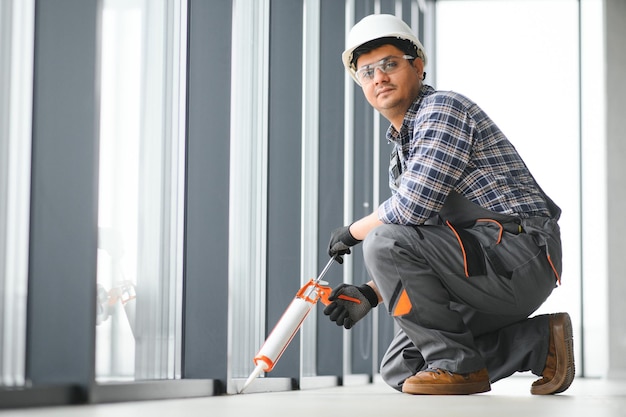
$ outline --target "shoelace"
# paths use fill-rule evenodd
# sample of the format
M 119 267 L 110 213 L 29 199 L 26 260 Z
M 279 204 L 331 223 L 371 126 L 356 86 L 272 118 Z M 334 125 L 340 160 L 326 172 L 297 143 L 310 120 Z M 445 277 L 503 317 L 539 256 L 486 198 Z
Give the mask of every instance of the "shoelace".
M 456 375 L 450 371 L 444 369 L 436 368 L 428 368 L 424 370 L 427 372 L 432 372 L 437 374 L 446 373 L 451 376 L 452 376 Z
M 428 368 L 424 370 L 427 372 L 432 372 L 438 374 L 436 375 L 441 375 L 442 373 L 446 373 L 450 376 L 453 377 L 456 375 L 463 377 L 464 379 L 468 379 L 470 375 L 469 373 L 463 373 L 465 374 L 459 373 L 454 373 L 448 370 L 437 368 Z

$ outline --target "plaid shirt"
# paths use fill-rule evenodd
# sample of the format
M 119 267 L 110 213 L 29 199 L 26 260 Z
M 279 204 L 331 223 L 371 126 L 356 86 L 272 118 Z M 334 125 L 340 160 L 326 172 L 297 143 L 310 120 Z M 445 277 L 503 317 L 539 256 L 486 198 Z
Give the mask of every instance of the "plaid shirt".
M 392 125 L 387 132 L 387 139 L 394 144 L 389 171 L 392 196 L 379 207 L 378 216 L 385 223 L 408 225 L 419 225 L 438 213 L 450 191 L 454 190 L 484 208 L 500 213 L 524 218 L 534 216 L 549 216 L 549 209 L 530 172 L 513 146 L 488 116 L 474 103 L 462 95 L 452 92 L 435 91 L 431 86 L 424 85 L 418 97 L 407 111 L 399 133 Z

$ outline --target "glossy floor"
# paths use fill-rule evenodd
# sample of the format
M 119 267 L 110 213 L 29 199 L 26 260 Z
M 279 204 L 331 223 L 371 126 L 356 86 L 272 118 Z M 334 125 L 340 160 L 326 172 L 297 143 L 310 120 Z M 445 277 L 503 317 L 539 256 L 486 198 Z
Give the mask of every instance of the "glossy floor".
M 529 392 L 529 386 L 533 379 L 525 376 L 515 376 L 494 384 L 488 393 L 470 396 L 414 396 L 398 393 L 380 382 L 336 387 L 284 392 L 242 394 L 190 399 L 151 401 L 34 409 L 6 410 L 0 412 L 0 417 L 74 417 L 169 416 L 237 416 L 277 417 L 286 416 L 308 417 L 333 416 L 358 417 L 406 416 L 521 417 L 561 416 L 574 417 L 603 417 L 626 416 L 626 380 L 586 379 L 578 377 L 565 393 L 554 396 L 532 396 Z

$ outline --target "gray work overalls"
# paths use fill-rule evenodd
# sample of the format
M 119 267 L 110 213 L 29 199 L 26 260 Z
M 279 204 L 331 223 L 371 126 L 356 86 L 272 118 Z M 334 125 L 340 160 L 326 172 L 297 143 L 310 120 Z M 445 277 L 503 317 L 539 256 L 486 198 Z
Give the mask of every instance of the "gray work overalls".
M 405 379 L 426 368 L 439 368 L 458 373 L 470 373 L 486 367 L 493 382 L 519 371 L 529 371 L 541 376 L 545 364 L 549 339 L 548 316 L 529 317 L 546 299 L 555 287 L 561 272 L 561 255 L 560 232 L 557 222 L 561 211 L 542 191 L 553 216 L 523 219 L 499 214 L 482 208 L 453 191 L 448 197 L 436 223 L 412 227 L 388 224 L 377 227 L 363 240 L 364 259 L 368 272 L 380 291 L 385 307 L 401 329 L 396 335 L 381 362 L 381 376 L 391 387 L 400 390 Z

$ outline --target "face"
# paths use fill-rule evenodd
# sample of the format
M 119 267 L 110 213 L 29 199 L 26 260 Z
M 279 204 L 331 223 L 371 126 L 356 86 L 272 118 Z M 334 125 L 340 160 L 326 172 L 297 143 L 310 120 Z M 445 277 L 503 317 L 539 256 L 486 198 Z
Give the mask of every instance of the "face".
M 423 75 L 423 63 L 421 59 L 416 59 L 412 62 L 400 58 L 398 68 L 389 75 L 379 69 L 374 70 L 373 79 L 368 83 L 361 83 L 364 94 L 370 104 L 395 125 L 398 121 L 401 124 L 407 109 L 418 95 L 421 88 Z M 357 70 L 368 65 L 373 65 L 388 57 L 401 57 L 405 54 L 393 45 L 384 45 L 360 56 L 357 61 Z

